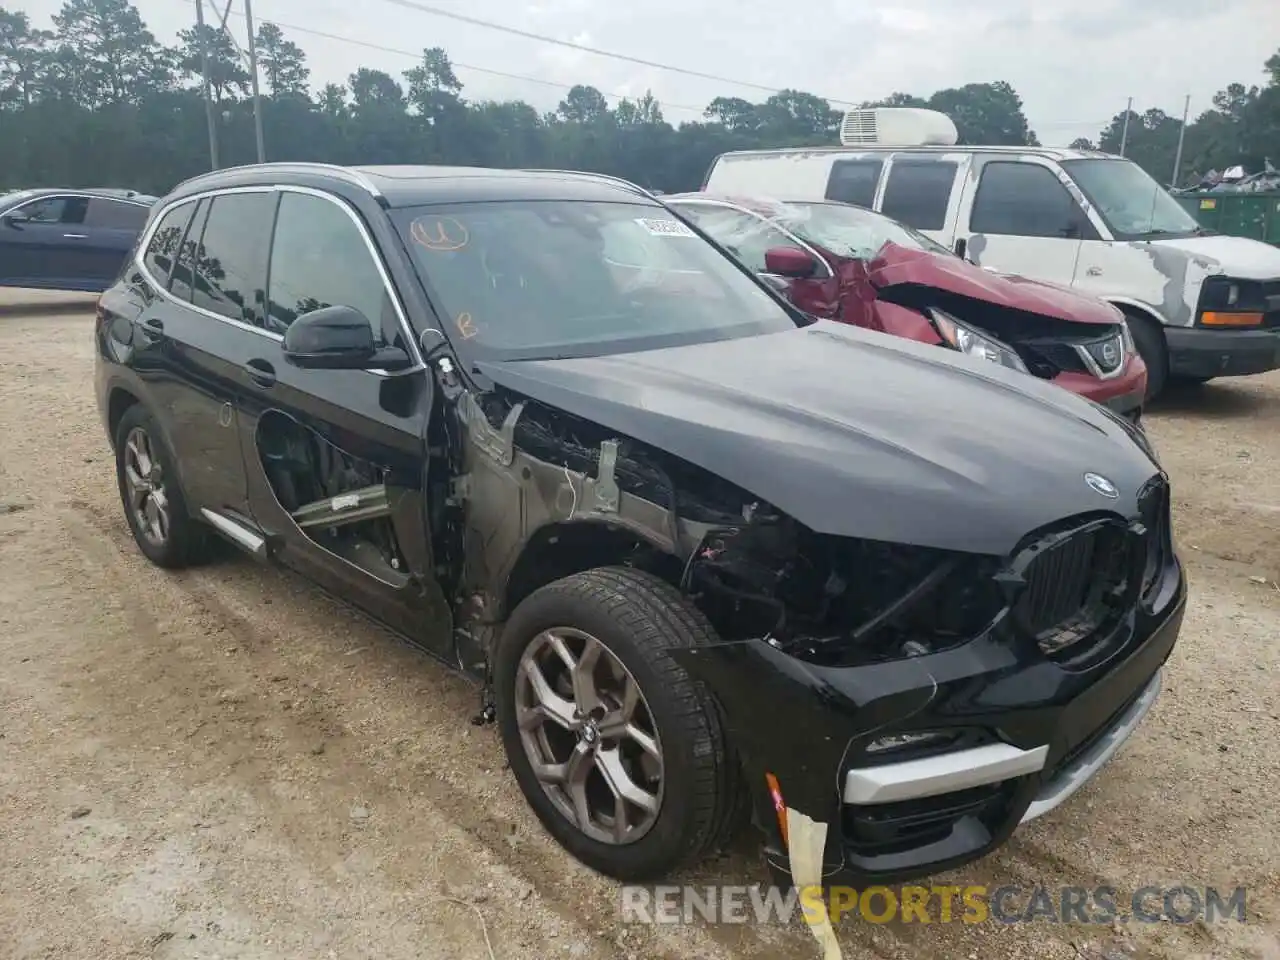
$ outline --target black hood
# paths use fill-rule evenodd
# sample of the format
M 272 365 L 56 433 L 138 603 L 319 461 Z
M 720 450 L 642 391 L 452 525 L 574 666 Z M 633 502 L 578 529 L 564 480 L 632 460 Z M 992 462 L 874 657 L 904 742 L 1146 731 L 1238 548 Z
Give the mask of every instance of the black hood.
M 480 362 L 479 371 L 499 385 L 661 449 L 720 476 L 781 509 L 817 532 L 999 555 L 1007 555 L 1024 536 L 1047 523 L 1078 514 L 1106 511 L 1135 516 L 1137 490 L 1159 470 L 1122 426 L 1090 402 L 1036 378 L 937 347 L 824 321 L 781 333 L 626 354 L 574 359 Z M 1119 490 L 1118 498 L 1106 499 L 1085 482 L 1085 473 L 1101 474 Z

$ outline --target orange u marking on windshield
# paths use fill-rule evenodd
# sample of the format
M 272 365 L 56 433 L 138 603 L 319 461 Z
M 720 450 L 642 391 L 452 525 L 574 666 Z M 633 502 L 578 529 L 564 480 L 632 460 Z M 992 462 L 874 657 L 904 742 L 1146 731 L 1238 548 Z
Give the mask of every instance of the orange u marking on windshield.
M 432 219 L 424 218 L 414 220 L 410 228 L 410 233 L 414 242 L 430 250 L 442 252 L 458 251 L 466 247 L 469 241 L 469 234 L 464 224 L 452 218 L 445 217 Z

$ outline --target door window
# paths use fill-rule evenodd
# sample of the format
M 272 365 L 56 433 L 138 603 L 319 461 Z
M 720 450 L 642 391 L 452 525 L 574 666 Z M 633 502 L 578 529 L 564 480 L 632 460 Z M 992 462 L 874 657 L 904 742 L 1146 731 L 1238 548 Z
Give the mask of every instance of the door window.
M 801 246 L 781 230 L 756 216 L 733 208 L 693 204 L 681 204 L 678 209 L 751 270 L 758 273 L 766 272 L 765 254 L 767 250 L 782 247 L 803 250 Z
M 141 230 L 147 220 L 149 208 L 139 204 L 95 197 L 89 200 L 83 223 L 87 226 L 116 229 Z
M 970 232 L 1031 237 L 1066 238 L 1083 217 L 1078 217 L 1076 204 L 1065 187 L 1050 169 L 1036 164 L 1020 162 L 988 162 L 984 166 L 970 216 Z
M 195 241 L 184 245 L 182 265 L 188 269 L 192 287 L 190 298 L 193 305 L 245 324 L 262 327 L 266 294 L 266 275 L 267 255 L 277 194 L 262 192 L 221 194 L 210 201 L 207 217 L 200 232 L 190 231 L 188 238 Z M 175 288 L 179 278 L 175 273 Z
M 883 167 L 883 162 L 879 160 L 839 160 L 834 163 L 827 187 L 826 198 L 867 208 L 872 208 L 877 187 Z
M 45 196 L 32 201 L 10 212 L 25 217 L 31 222 L 54 224 L 79 224 L 83 222 L 88 204 L 88 198 L 72 196 Z
M 164 215 L 151 237 L 144 255 L 144 263 L 152 279 L 167 288 L 174 261 L 197 204 L 192 201 L 176 206 Z
M 172 272 L 171 291 L 176 297 L 188 301 L 192 300 L 192 285 L 198 274 L 196 269 L 197 255 L 210 206 L 210 199 L 201 199 L 195 205 L 195 212 L 183 238 L 177 261 Z
M 360 228 L 339 201 L 306 194 L 287 192 L 282 194 L 271 254 L 270 285 L 266 328 L 280 334 L 301 314 L 329 306 L 344 305 L 360 311 L 374 327 L 376 340 L 395 343 L 400 328 L 389 290 Z
M 925 159 L 896 159 L 891 167 L 882 203 L 881 213 L 918 230 L 943 230 L 951 193 L 956 177 L 957 163 Z

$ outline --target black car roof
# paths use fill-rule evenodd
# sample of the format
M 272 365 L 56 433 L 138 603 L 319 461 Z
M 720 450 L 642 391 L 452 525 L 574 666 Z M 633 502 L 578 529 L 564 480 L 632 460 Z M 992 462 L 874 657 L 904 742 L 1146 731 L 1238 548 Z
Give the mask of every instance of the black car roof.
M 372 195 L 382 206 L 392 208 L 444 203 L 514 200 L 564 200 L 657 203 L 648 193 L 634 184 L 602 174 L 549 170 L 514 170 L 478 167 L 421 165 L 344 167 L 317 163 L 268 163 L 231 168 L 205 174 L 179 184 L 167 199 L 214 190 L 239 186 L 293 185 L 322 188 L 340 185 L 346 189 L 360 189 Z

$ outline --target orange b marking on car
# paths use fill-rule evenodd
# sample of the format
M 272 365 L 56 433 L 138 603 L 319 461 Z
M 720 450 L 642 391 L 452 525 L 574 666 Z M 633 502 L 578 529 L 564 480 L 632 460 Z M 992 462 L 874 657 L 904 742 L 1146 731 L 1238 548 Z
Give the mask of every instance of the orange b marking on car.
M 455 319 L 455 323 L 463 339 L 470 339 L 476 336 L 478 332 L 475 322 L 469 312 L 461 312 Z
M 447 217 L 423 218 L 412 221 L 410 233 L 414 242 L 430 250 L 441 252 L 451 252 L 461 250 L 466 247 L 469 241 L 469 233 L 464 225 L 455 219 Z

